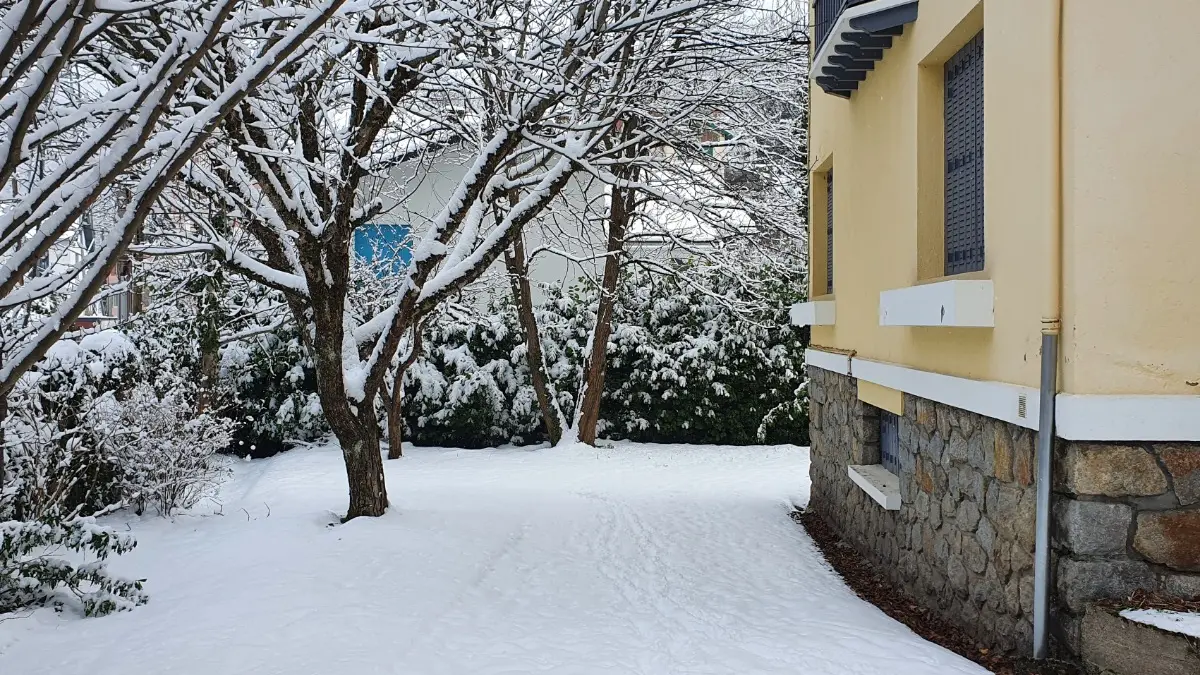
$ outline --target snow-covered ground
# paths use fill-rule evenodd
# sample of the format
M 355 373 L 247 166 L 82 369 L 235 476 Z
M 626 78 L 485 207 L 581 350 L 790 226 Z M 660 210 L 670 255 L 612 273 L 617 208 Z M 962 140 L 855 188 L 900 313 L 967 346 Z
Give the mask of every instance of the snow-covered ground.
M 981 673 L 985 670 L 919 637 L 852 594 L 831 571 L 804 532 L 788 517 L 789 503 L 807 501 L 807 452 L 795 447 L 730 448 L 623 445 L 613 449 L 491 450 L 410 450 L 408 458 L 386 464 L 393 507 L 385 517 L 334 525 L 346 498 L 340 455 L 331 448 L 299 449 L 271 459 L 240 463 L 222 493 L 222 514 L 130 520 L 140 547 L 112 564 L 123 575 L 147 577 L 151 603 L 128 613 L 86 620 L 42 609 L 29 617 L 0 621 L 0 673 L 72 675 L 375 674 L 429 675 L 626 674 L 812 675 Z
M 1171 632 L 1179 633 L 1195 637 L 1200 637 L 1200 613 L 1192 612 L 1183 612 L 1154 609 L 1127 609 L 1120 612 L 1120 616 L 1130 620 L 1159 628 Z

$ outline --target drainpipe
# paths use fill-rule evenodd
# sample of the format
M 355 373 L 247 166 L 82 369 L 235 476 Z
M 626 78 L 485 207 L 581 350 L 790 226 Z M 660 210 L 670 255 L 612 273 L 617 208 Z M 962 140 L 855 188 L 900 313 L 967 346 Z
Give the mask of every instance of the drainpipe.
M 1062 324 L 1062 254 L 1064 185 L 1063 168 L 1063 50 L 1064 0 L 1056 0 L 1053 4 L 1052 26 L 1056 42 L 1053 69 L 1055 76 L 1052 99 L 1055 118 L 1054 156 L 1052 170 L 1054 187 L 1053 210 L 1047 247 L 1047 289 L 1041 322 L 1041 369 L 1037 447 L 1036 506 L 1033 649 L 1035 659 L 1046 659 L 1048 648 L 1048 624 L 1051 571 L 1050 538 L 1052 463 L 1059 343 Z

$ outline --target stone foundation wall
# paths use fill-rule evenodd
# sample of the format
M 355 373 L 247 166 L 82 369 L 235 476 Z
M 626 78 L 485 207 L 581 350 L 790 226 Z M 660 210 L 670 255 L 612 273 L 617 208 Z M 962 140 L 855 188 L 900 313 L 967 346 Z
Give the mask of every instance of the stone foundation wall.
M 878 411 L 858 400 L 856 379 L 810 367 L 811 507 L 894 581 L 919 601 L 991 648 L 1022 651 L 1030 649 L 1032 631 L 1033 575 L 1032 564 L 1035 512 L 1033 484 L 1034 434 L 1025 429 L 906 394 L 904 398 L 904 414 L 900 421 L 901 509 L 887 512 L 848 478 L 847 465 L 878 463 Z
M 879 463 L 878 410 L 858 400 L 856 379 L 810 367 L 811 507 L 893 581 L 918 600 L 989 647 L 1025 653 L 1031 651 L 1035 514 L 1034 469 L 1036 434 L 1028 429 L 906 394 L 900 426 L 901 509 L 887 512 L 848 478 L 847 465 Z M 1056 452 L 1053 537 L 1056 580 L 1052 625 L 1055 648 L 1079 654 L 1079 626 L 1087 604 L 1094 599 L 1122 597 L 1141 587 L 1182 595 L 1200 594 L 1200 444 L 1086 444 L 1059 442 Z
M 1200 444 L 1143 443 L 1139 444 L 1059 442 L 1056 452 L 1053 534 L 1057 563 L 1056 570 L 1059 638 L 1075 653 L 1079 652 L 1081 623 L 1088 602 L 1098 598 L 1122 598 L 1139 589 L 1151 589 L 1182 597 L 1200 596 Z

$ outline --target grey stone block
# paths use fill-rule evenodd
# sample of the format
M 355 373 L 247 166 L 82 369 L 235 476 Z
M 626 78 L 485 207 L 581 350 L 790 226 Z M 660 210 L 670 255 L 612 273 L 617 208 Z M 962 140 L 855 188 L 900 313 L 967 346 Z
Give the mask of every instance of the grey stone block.
M 1062 484 L 1069 491 L 1075 494 L 1115 497 L 1130 496 L 1149 496 L 1161 494 L 1168 489 L 1167 480 L 1154 457 L 1142 447 L 1121 445 L 1071 444 L 1064 456 L 1060 473 Z
M 956 514 L 956 525 L 962 532 L 974 532 L 980 519 L 980 512 L 974 501 L 965 498 L 959 505 Z
M 981 517 L 976 528 L 976 539 L 985 552 L 990 556 L 993 554 L 995 543 L 995 531 L 990 520 L 986 517 Z
M 981 546 L 972 538 L 963 538 L 962 542 L 963 558 L 968 569 L 977 574 L 983 574 L 987 568 L 988 556 Z
M 1155 576 L 1146 563 L 1130 560 L 1079 560 L 1064 558 L 1059 561 L 1057 578 L 1058 596 L 1073 613 L 1083 612 L 1089 602 L 1100 599 L 1116 599 L 1127 598 L 1134 590 L 1155 588 Z
M 1127 550 L 1128 533 L 1133 519 L 1133 509 L 1126 504 L 1093 502 L 1065 499 L 1058 502 L 1055 507 L 1054 521 L 1057 541 L 1079 555 L 1109 555 L 1123 553 Z

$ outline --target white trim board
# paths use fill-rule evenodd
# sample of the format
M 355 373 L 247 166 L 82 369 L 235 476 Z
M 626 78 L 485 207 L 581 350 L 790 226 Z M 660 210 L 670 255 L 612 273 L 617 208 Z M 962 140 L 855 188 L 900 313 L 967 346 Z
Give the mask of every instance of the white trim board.
M 839 354 L 808 348 L 805 352 L 805 361 L 806 365 L 814 366 L 829 371 L 844 375 L 849 375 L 851 366 L 851 356 L 848 354 Z
M 886 510 L 892 511 L 899 510 L 901 506 L 901 495 L 898 477 L 885 469 L 881 464 L 873 465 L 851 465 L 847 467 L 849 476 L 853 482 L 869 496 Z
M 1070 440 L 1121 441 L 1200 441 L 1200 396 L 1173 395 L 1090 395 L 1060 394 L 1056 397 L 1056 435 Z
M 789 311 L 789 316 L 793 326 L 807 326 L 834 325 L 836 318 L 836 308 L 835 301 L 808 301 L 794 304 Z
M 1000 382 L 974 380 L 924 371 L 886 363 L 854 358 L 851 365 L 852 376 L 880 385 L 1004 421 L 1033 430 L 1037 430 L 1039 418 L 1039 390 Z M 1025 397 L 1024 418 L 1021 414 L 1021 396 Z
M 994 327 L 994 302 L 993 283 L 989 280 L 949 280 L 880 292 L 879 301 L 879 326 L 972 327 L 989 328 Z
M 1055 399 L 1056 436 L 1069 440 L 1092 441 L 1123 441 L 1200 442 L 1200 396 L 1181 395 L 1165 396 L 1135 395 L 1085 395 L 1060 393 Z M 810 348 L 804 352 L 807 364 L 1011 423 L 1037 431 L 1039 419 L 1039 391 L 1033 388 L 993 381 L 975 380 L 929 372 L 903 366 L 832 353 Z M 1019 416 L 1020 398 L 1025 395 L 1025 417 Z

